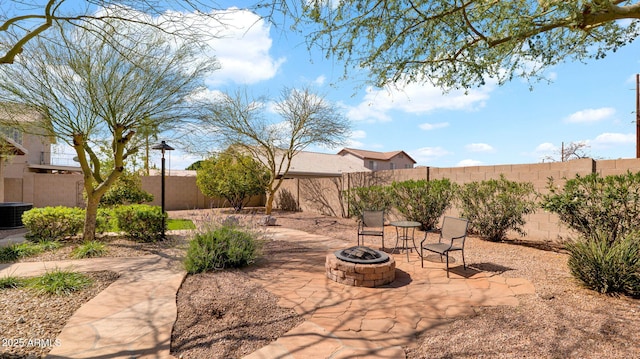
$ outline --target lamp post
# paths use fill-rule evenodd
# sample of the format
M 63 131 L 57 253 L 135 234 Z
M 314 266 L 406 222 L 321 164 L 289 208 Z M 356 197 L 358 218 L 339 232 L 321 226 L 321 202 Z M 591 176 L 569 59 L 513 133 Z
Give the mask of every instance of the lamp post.
M 152 149 L 157 150 L 161 150 L 162 155 L 161 162 L 161 200 L 162 222 L 162 238 L 165 239 L 165 151 L 175 150 L 170 146 L 163 140 L 161 143 L 153 146 Z

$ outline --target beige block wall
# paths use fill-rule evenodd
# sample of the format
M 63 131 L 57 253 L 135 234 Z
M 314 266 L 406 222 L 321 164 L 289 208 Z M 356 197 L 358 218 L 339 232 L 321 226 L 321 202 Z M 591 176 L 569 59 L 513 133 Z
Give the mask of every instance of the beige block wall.
M 502 174 L 507 180 L 532 183 L 536 191 L 542 194 L 548 193 L 547 186 L 551 177 L 554 181 L 554 185 L 563 186 L 565 179 L 575 178 L 576 174 L 585 175 L 596 172 L 604 176 L 614 174 L 622 174 L 628 171 L 635 172 L 640 172 L 640 159 L 601 160 L 597 162 L 589 158 L 563 162 L 508 165 L 459 167 L 448 168 L 426 167 L 370 173 L 351 173 L 342 175 L 342 191 L 349 188 L 374 184 L 387 185 L 395 181 L 427 179 L 433 180 L 447 178 L 453 182 L 461 184 L 492 179 L 498 179 Z M 338 198 L 340 191 L 335 188 L 330 179 L 317 179 L 316 187 L 323 190 L 307 194 L 302 186 L 294 179 L 285 181 L 283 187 L 293 193 L 299 192 L 300 208 L 304 211 L 308 211 L 333 215 L 347 213 L 347 209 L 341 209 L 347 204 L 342 204 Z M 555 241 L 561 238 L 569 238 L 575 235 L 559 221 L 557 215 L 539 209 L 527 216 L 527 222 L 524 228 L 527 240 Z M 323 197 L 332 199 L 321 203 L 329 203 L 330 209 L 325 206 L 319 209 L 317 203 L 321 201 L 320 192 Z M 460 212 L 457 208 L 453 207 L 444 215 L 459 216 Z M 509 233 L 510 238 L 519 238 L 518 233 Z

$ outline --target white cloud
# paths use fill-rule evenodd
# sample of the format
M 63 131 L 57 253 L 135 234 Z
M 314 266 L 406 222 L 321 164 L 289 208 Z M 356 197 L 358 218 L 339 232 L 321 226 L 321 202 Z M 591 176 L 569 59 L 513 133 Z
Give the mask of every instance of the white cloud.
M 633 133 L 621 134 L 623 133 L 603 133 L 599 135 L 593 140 L 589 141 L 587 143 L 596 147 L 608 147 L 614 145 L 619 145 L 624 144 L 635 143 L 636 139 L 636 135 Z
M 591 109 L 587 109 L 576 112 L 572 114 L 565 118 L 565 122 L 572 123 L 590 123 L 599 121 L 604 120 L 611 117 L 615 114 L 615 109 L 610 107 L 604 107 L 606 108 Z
M 481 161 L 469 159 L 465 159 L 458 162 L 456 166 L 458 167 L 462 167 L 477 166 L 481 165 L 484 163 Z
M 546 142 L 541 144 L 536 147 L 535 152 L 539 152 L 538 153 L 542 152 L 557 151 L 558 149 L 558 147 L 557 147 L 551 143 Z
M 441 147 L 424 147 L 408 152 L 411 157 L 419 164 L 424 165 L 428 165 L 429 162 L 441 157 L 451 154 L 448 151 Z
M 351 139 L 359 139 L 366 138 L 367 136 L 365 131 L 361 130 L 356 130 L 351 132 Z
M 477 89 L 466 90 L 452 90 L 444 95 L 441 89 L 425 83 L 416 83 L 404 84 L 400 83 L 393 86 L 388 86 L 383 89 L 368 87 L 365 95 L 360 104 L 350 109 L 347 115 L 350 119 L 356 121 L 379 122 L 391 121 L 391 117 L 388 113 L 393 110 L 413 114 L 421 114 L 428 113 L 438 110 L 463 111 L 473 111 L 484 107 L 490 93 L 496 86 L 489 84 Z
M 318 86 L 323 86 L 326 81 L 326 76 L 322 75 L 320 75 L 314 80 L 314 84 L 316 84 Z
M 210 33 L 217 34 L 215 38 L 210 38 L 207 42 L 221 66 L 220 70 L 216 71 L 207 79 L 206 83 L 213 86 L 231 82 L 242 84 L 252 84 L 273 78 L 286 59 L 282 58 L 275 59 L 269 54 L 273 41 L 270 36 L 270 26 L 256 14 L 245 10 L 237 10 L 233 11 L 223 11 L 217 20 L 211 17 L 203 17 L 208 22 L 200 27 L 207 28 Z
M 440 123 L 424 123 L 419 125 L 419 128 L 426 131 L 433 130 L 441 128 L 448 127 L 450 123 L 446 122 L 442 122 Z
M 465 146 L 465 150 L 472 152 L 495 152 L 495 149 L 491 146 L 487 144 L 483 143 L 473 143 Z

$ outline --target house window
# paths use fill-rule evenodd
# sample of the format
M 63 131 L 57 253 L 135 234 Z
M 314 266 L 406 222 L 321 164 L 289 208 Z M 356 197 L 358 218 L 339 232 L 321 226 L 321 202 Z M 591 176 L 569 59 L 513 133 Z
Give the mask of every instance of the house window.
M 370 160 L 369 163 L 369 168 L 375 171 L 378 169 L 378 163 L 376 161 Z
M 395 163 L 391 162 L 390 165 L 390 169 L 392 170 L 396 169 L 396 167 Z
M 15 142 L 21 145 L 23 144 L 23 139 L 22 132 L 16 129 L 12 128 L 4 127 L 0 127 L 0 132 Z

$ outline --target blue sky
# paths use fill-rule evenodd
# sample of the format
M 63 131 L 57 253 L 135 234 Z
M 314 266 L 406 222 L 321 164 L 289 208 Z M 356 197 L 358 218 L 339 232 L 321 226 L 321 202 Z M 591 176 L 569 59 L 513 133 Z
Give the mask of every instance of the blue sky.
M 490 84 L 480 88 L 443 94 L 441 90 L 422 84 L 412 84 L 400 90 L 372 88 L 363 83 L 367 75 L 364 70 L 350 74 L 349 79 L 341 80 L 345 67 L 336 60 L 327 59 L 317 50 L 309 51 L 301 35 L 283 31 L 286 27 L 275 28 L 249 12 L 243 11 L 229 14 L 226 21 L 233 25 L 224 30 L 212 25 L 212 31 L 223 31 L 225 37 L 211 42 L 222 68 L 205 81 L 210 91 L 230 91 L 245 87 L 251 94 L 277 97 L 282 89 L 310 86 L 340 109 L 351 122 L 353 133 L 345 147 L 377 151 L 404 150 L 421 165 L 440 167 L 505 164 L 538 163 L 547 155 L 558 157 L 561 144 L 582 141 L 588 145 L 587 152 L 594 158 L 610 159 L 635 157 L 635 74 L 640 72 L 640 41 L 636 42 L 601 60 L 585 63 L 566 63 L 546 70 L 551 83 L 535 83 L 532 91 L 527 81 L 516 79 L 502 87 Z M 174 169 L 183 169 L 200 157 L 186 154 L 178 148 L 170 154 L 168 165 Z M 313 151 L 336 153 L 341 149 L 307 148 Z

